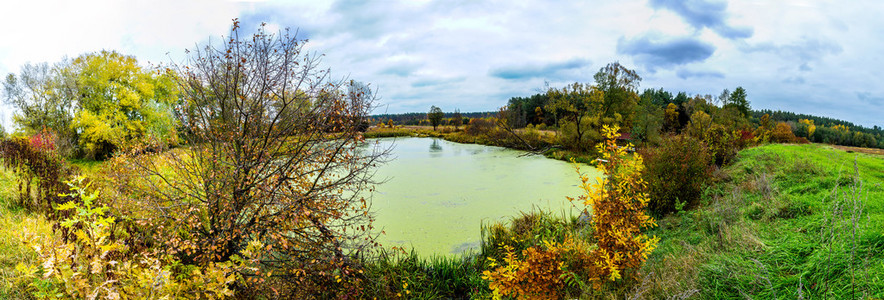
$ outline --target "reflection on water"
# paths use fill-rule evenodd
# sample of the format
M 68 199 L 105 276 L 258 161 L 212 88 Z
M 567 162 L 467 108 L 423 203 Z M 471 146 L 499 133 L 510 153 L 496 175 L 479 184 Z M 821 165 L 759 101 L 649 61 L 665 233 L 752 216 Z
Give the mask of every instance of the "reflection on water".
M 434 139 L 436 138 L 432 139 L 432 143 L 430 146 L 430 152 L 440 152 L 443 150 L 439 143 L 439 139 Z
M 379 240 L 386 246 L 404 246 L 425 255 L 458 253 L 478 248 L 481 224 L 501 220 L 506 220 L 522 211 L 530 211 L 534 206 L 560 214 L 579 214 L 564 197 L 579 195 L 577 174 L 569 163 L 549 159 L 539 156 L 520 156 L 523 152 L 496 147 L 455 143 L 433 138 L 378 139 L 382 147 L 395 143 L 393 155 L 396 159 L 380 167 L 377 172 L 376 179 L 389 179 L 378 187 L 372 197 L 372 209 L 376 214 L 376 228 L 382 228 L 387 234 Z M 590 176 L 597 176 L 596 170 L 588 166 L 582 166 L 582 172 L 596 172 Z

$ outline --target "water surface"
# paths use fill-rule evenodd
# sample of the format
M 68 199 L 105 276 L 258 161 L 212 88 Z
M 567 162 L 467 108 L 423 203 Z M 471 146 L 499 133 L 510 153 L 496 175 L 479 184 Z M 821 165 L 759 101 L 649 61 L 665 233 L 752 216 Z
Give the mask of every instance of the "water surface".
M 561 215 L 578 215 L 580 210 L 571 206 L 564 196 L 575 197 L 580 194 L 579 179 L 572 164 L 535 155 L 525 156 L 526 152 L 490 146 L 454 143 L 435 138 L 386 138 L 374 140 L 385 146 L 395 144 L 392 161 L 378 168 L 376 178 L 387 178 L 387 182 L 377 186 L 372 199 L 372 208 L 376 216 L 375 225 L 387 232 L 379 240 L 385 247 L 400 246 L 414 250 L 423 255 L 443 254 L 455 254 L 478 248 L 482 222 L 502 221 L 537 207 Z M 592 178 L 599 173 L 593 167 L 582 165 L 581 172 L 592 172 Z

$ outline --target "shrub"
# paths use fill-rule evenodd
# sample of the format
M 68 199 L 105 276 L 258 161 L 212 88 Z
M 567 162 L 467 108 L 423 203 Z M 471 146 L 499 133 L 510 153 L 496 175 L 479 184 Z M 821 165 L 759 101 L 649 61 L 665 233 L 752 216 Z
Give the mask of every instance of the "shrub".
M 489 281 L 489 289 L 494 296 L 526 297 L 533 298 L 560 298 L 570 295 L 580 295 L 587 289 L 584 278 L 593 264 L 589 256 L 593 246 L 585 240 L 591 238 L 591 228 L 582 225 L 574 219 L 563 220 L 543 211 L 522 214 L 512 219 L 508 227 L 498 222 L 482 228 L 481 263 L 487 268 L 483 273 L 482 278 Z
M 63 182 L 76 172 L 75 168 L 70 167 L 55 151 L 51 136 L 48 132 L 44 132 L 28 139 L 18 138 L 0 141 L 0 157 L 7 168 L 14 170 L 18 178 L 18 185 L 19 199 L 17 204 L 31 210 L 43 212 L 51 219 L 60 219 L 59 212 L 52 209 L 53 205 L 57 205 L 67 201 L 64 196 L 58 195 L 66 190 Z
M 32 148 L 39 151 L 54 151 L 56 148 L 55 136 L 51 132 L 44 128 L 40 133 L 34 135 L 29 138 L 29 143 Z
M 778 143 L 794 143 L 797 141 L 797 137 L 794 134 L 791 128 L 787 123 L 783 122 L 779 122 L 776 126 L 771 133 L 771 141 Z
M 468 125 L 465 130 L 467 134 L 475 136 L 486 134 L 492 131 L 496 126 L 495 122 L 491 120 L 484 118 L 474 118 L 469 121 Z
M 121 299 L 140 298 L 152 298 L 219 299 L 232 296 L 233 292 L 228 287 L 235 279 L 234 264 L 230 262 L 208 265 L 204 268 L 182 265 L 168 256 L 145 253 L 130 254 L 128 247 L 114 239 L 115 217 L 105 216 L 108 208 L 97 204 L 98 192 L 86 193 L 89 185 L 83 186 L 83 176 L 67 182 L 70 187 L 69 201 L 57 207 L 58 211 L 72 210 L 76 212 L 60 222 L 61 226 L 75 231 L 75 237 L 68 242 L 55 237 L 42 239 L 24 234 L 24 242 L 35 249 L 41 262 L 39 266 L 19 264 L 16 268 L 20 275 L 19 280 L 28 284 L 28 291 L 37 298 Z
M 754 132 L 744 129 L 733 132 L 735 137 L 737 137 L 736 144 L 737 150 L 745 148 L 749 146 L 757 144 L 759 142 L 759 138 L 755 136 Z
M 598 291 L 607 283 L 626 277 L 634 280 L 638 275 L 637 271 L 658 242 L 658 238 L 651 238 L 641 233 L 641 229 L 656 225 L 653 219 L 645 214 L 648 199 L 645 183 L 639 178 L 643 167 L 641 154 L 630 160 L 626 158 L 626 147 L 617 147 L 618 128 L 604 126 L 603 131 L 606 141 L 596 147 L 604 160 L 598 167 L 606 176 L 596 184 L 589 184 L 588 176 L 580 174 L 584 194 L 578 197 L 581 202 L 593 208 L 592 233 L 597 245 L 592 249 L 586 242 L 565 231 L 563 241 L 556 240 L 556 234 L 538 240 L 537 236 L 548 236 L 543 233 L 535 233 L 524 238 L 520 238 L 526 230 L 521 228 L 536 228 L 537 221 L 526 218 L 524 222 L 536 224 L 528 226 L 514 222 L 512 231 L 508 231 L 501 226 L 490 227 L 492 241 L 510 235 L 512 242 L 502 241 L 499 245 L 504 257 L 500 259 L 489 257 L 491 270 L 483 271 L 483 278 L 490 281 L 489 286 L 496 298 L 503 296 L 519 298 L 560 298 L 565 295 L 564 286 L 583 288 L 590 285 Z M 535 242 L 520 252 L 511 244 L 518 244 L 527 239 Z M 485 246 L 483 240 L 483 253 L 488 253 Z
M 598 289 L 605 280 L 615 281 L 627 275 L 637 276 L 637 270 L 657 245 L 658 237 L 651 238 L 640 232 L 644 228 L 656 226 L 654 219 L 644 213 L 649 202 L 646 183 L 641 179 L 641 172 L 644 167 L 642 155 L 637 154 L 631 159 L 627 159 L 626 149 L 631 148 L 631 143 L 622 148 L 616 145 L 619 127 L 604 126 L 602 131 L 606 141 L 596 146 L 604 162 L 598 163 L 598 168 L 605 174 L 605 178 L 598 178 L 598 183 L 592 185 L 588 184 L 589 178 L 581 174 L 581 187 L 586 193 L 578 198 L 592 207 L 594 215 L 592 222 L 594 233 L 598 246 L 590 255 L 594 266 L 586 277 Z
M 709 153 L 714 160 L 715 164 L 719 166 L 722 166 L 728 163 L 735 158 L 737 153 L 741 147 L 740 143 L 741 135 L 740 131 L 731 132 L 721 125 L 715 124 L 712 128 L 707 131 L 703 138 L 703 142 L 707 145 Z
M 562 252 L 568 251 L 563 245 L 555 242 L 544 241 L 543 246 L 530 247 L 522 251 L 521 255 L 517 255 L 512 246 L 504 244 L 500 246 L 504 251 L 505 257 L 501 266 L 497 268 L 497 261 L 492 258 L 490 266 L 495 269 L 491 271 L 487 270 L 483 272 L 483 278 L 491 281 L 489 285 L 495 299 L 500 299 L 501 296 L 516 296 L 520 298 L 541 299 L 557 299 L 562 297 L 563 278 L 563 271 Z
M 124 197 L 119 200 L 120 206 L 133 212 L 145 233 L 143 242 L 161 246 L 184 263 L 205 266 L 241 256 L 250 243 L 257 241 L 265 244 L 260 265 L 254 270 L 245 272 L 248 278 L 269 273 L 276 275 L 266 284 L 247 285 L 238 283 L 237 293 L 274 288 L 285 298 L 340 298 L 357 293 L 360 264 L 352 257 L 375 246 L 369 200 L 360 192 L 372 188 L 372 168 L 384 162 L 389 149 L 367 147 L 361 130 L 375 99 L 367 85 L 358 82 L 331 80 L 320 67 L 317 58 L 302 51 L 305 42 L 289 31 L 279 34 L 267 33 L 262 26 L 254 35 L 239 35 L 239 23 L 235 20 L 229 38 L 221 45 L 207 45 L 191 52 L 186 65 L 175 66 L 183 110 L 194 114 L 178 114 L 179 122 L 187 125 L 188 147 L 156 155 L 141 155 L 136 151 L 115 156 L 112 165 L 119 174 L 126 170 L 135 180 L 116 180 Z M 229 72 L 218 72 L 218 66 L 230 67 Z
M 710 173 L 711 156 L 704 143 L 690 136 L 683 135 L 670 136 L 663 139 L 660 146 L 642 151 L 646 164 L 642 177 L 648 183 L 650 198 L 649 207 L 654 214 L 661 215 L 675 211 L 677 206 L 681 203 L 688 206 L 693 206 L 699 201 L 702 189 Z

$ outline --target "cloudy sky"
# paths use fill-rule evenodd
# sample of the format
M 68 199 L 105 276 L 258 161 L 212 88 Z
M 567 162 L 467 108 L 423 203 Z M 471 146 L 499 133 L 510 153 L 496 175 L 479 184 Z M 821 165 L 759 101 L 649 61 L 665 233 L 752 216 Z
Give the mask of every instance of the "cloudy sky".
M 322 64 L 338 76 L 365 82 L 378 90 L 381 107 L 374 113 L 426 112 L 432 104 L 446 111 L 489 111 L 505 104 L 510 97 L 532 95 L 546 85 L 559 86 L 572 82 L 592 82 L 592 75 L 605 65 L 616 60 L 642 75 L 641 88 L 661 88 L 674 92 L 718 95 L 724 88 L 746 87 L 753 108 L 781 110 L 833 117 L 868 126 L 884 126 L 884 2 L 878 0 L 824 1 L 713 0 L 537 1 L 320 1 L 259 1 L 225 2 L 210 0 L 186 1 L 95 1 L 31 0 L 0 3 L 0 26 L 5 29 L 0 42 L 0 74 L 17 73 L 24 63 L 52 62 L 105 48 L 136 56 L 143 65 L 182 60 L 184 50 L 228 34 L 232 18 L 239 18 L 248 33 L 265 21 L 272 30 L 288 27 L 298 30 L 312 52 L 325 54 Z M 6 128 L 11 127 L 11 110 L 4 105 L 0 115 Z

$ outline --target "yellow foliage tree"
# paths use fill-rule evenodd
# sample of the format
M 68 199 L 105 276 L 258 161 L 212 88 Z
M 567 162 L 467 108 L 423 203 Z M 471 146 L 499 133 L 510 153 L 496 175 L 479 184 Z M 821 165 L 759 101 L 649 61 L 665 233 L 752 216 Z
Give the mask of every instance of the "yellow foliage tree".
M 658 238 L 651 238 L 641 233 L 641 229 L 657 225 L 645 212 L 648 202 L 647 185 L 641 178 L 643 163 L 641 156 L 635 155 L 633 159 L 626 158 L 625 149 L 632 146 L 620 147 L 616 144 L 619 127 L 603 126 L 603 133 L 606 141 L 597 146 L 604 162 L 597 167 L 604 172 L 606 178 L 598 178 L 596 184 L 590 184 L 588 176 L 581 174 L 581 186 L 586 193 L 577 198 L 586 205 L 591 205 L 595 215 L 592 221 L 597 247 L 588 247 L 586 242 L 569 236 L 561 243 L 544 240 L 541 245 L 535 245 L 518 253 L 511 245 L 501 244 L 505 256 L 501 265 L 494 258 L 489 258 L 491 269 L 484 271 L 482 278 L 490 281 L 489 286 L 496 300 L 504 296 L 522 299 L 539 299 L 562 298 L 562 286 L 577 280 L 592 284 L 593 289 L 600 290 L 606 281 L 617 281 L 630 271 L 632 276 L 656 246 Z
M 669 103 L 664 111 L 664 122 L 663 127 L 664 131 L 675 131 L 679 126 L 678 117 L 679 119 L 679 114 L 677 110 L 679 108 L 675 104 Z
M 178 92 L 172 72 L 153 72 L 140 66 L 135 58 L 111 51 L 103 51 L 83 55 L 75 59 L 66 71 L 75 83 L 75 97 L 79 108 L 74 115 L 71 128 L 79 133 L 78 142 L 87 155 L 97 158 L 105 158 L 127 143 L 151 143 L 163 145 L 177 145 L 178 137 L 172 117 L 172 108 L 178 100 Z
M 815 131 L 816 127 L 813 120 L 807 119 L 800 119 L 798 123 L 803 124 L 803 129 L 801 130 L 804 135 L 804 137 L 808 138 L 812 137 Z
M 633 145 L 621 147 L 616 144 L 619 128 L 604 126 L 603 131 L 606 141 L 596 146 L 603 160 L 596 167 L 605 174 L 604 178 L 598 176 L 596 184 L 590 184 L 588 176 L 581 174 L 581 187 L 586 193 L 578 198 L 585 204 L 591 206 L 594 213 L 592 224 L 598 247 L 590 254 L 597 270 L 594 277 L 588 277 L 596 289 L 600 288 L 604 279 L 615 281 L 623 277 L 624 271 L 637 270 L 656 246 L 659 239 L 655 237 L 649 237 L 640 231 L 644 228 L 656 226 L 654 219 L 645 213 L 648 202 L 647 185 L 641 178 L 641 172 L 644 167 L 642 157 L 636 153 L 632 159 L 628 159 L 625 151 Z
M 778 122 L 774 129 L 771 133 L 771 140 L 775 142 L 782 143 L 794 143 L 797 139 L 794 134 L 791 128 L 787 123 L 783 122 Z
M 758 142 L 765 143 L 769 141 L 771 137 L 771 133 L 774 128 L 774 125 L 771 120 L 769 114 L 765 114 L 760 117 L 759 127 L 752 133 L 756 138 Z
M 688 124 L 687 131 L 691 136 L 703 139 L 707 135 L 710 128 L 712 127 L 713 123 L 711 116 L 702 111 L 695 111 L 691 116 L 690 123 Z

